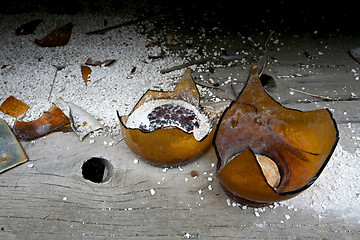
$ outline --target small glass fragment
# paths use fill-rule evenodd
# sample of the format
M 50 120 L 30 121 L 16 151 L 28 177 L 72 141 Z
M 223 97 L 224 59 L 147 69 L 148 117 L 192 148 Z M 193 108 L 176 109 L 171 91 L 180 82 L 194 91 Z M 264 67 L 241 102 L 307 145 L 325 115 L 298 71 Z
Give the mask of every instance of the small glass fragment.
M 81 66 L 81 70 L 82 76 L 84 80 L 86 87 L 87 85 L 87 84 L 90 80 L 89 81 L 90 75 L 92 71 L 88 66 Z
M 355 47 L 357 48 L 353 48 L 349 50 L 351 56 L 359 63 L 360 63 L 360 47 Z
M 213 143 L 218 158 L 217 177 L 226 192 L 242 204 L 259 207 L 268 205 L 278 201 L 285 200 L 295 196 L 312 185 L 319 176 L 329 160 L 337 144 L 339 138 L 336 123 L 328 109 L 304 112 L 284 107 L 271 98 L 264 89 L 261 83 L 256 64 L 252 68 L 246 84 L 237 99 L 225 111 L 217 127 L 216 135 Z
M 74 25 L 70 22 L 63 26 L 56 29 L 55 29 L 42 39 L 36 39 L 35 42 L 37 44 L 44 47 L 53 47 L 66 45 L 69 41 L 70 39 L 73 26 Z
M 69 120 L 67 116 L 53 103 L 52 107 L 39 118 L 36 120 L 28 122 L 24 122 L 16 121 L 14 127 L 14 131 L 16 136 L 21 139 L 26 140 L 30 140 L 44 136 L 51 132 L 55 131 L 68 124 L 69 124 Z
M 1 173 L 11 168 L 23 163 L 27 161 L 28 159 L 20 144 L 7 124 L 3 119 L 0 119 L 0 173 Z
M 104 65 L 105 66 L 109 66 L 116 62 L 116 60 L 114 59 L 110 59 L 102 61 L 94 60 L 92 58 L 88 58 L 86 62 L 85 63 L 86 65 L 95 66 L 100 66 Z
M 172 166 L 185 163 L 197 157 L 205 151 L 211 143 L 213 137 L 215 121 L 207 116 L 200 107 L 199 101 L 200 97 L 196 86 L 191 77 L 190 69 L 185 71 L 181 80 L 172 92 L 164 92 L 148 90 L 142 97 L 129 115 L 120 117 L 118 114 L 124 139 L 128 146 L 137 154 L 147 161 L 156 165 L 163 166 Z
M 22 25 L 16 29 L 15 33 L 17 36 L 24 35 L 28 35 L 33 33 L 38 25 L 44 21 L 41 19 L 36 19 Z
M 103 125 L 90 114 L 81 108 L 74 104 L 69 102 L 61 101 L 65 104 L 66 104 L 69 110 L 69 117 L 71 126 L 73 130 L 79 137 L 80 141 L 82 141 L 84 137 L 88 135 L 90 133 L 99 129 L 103 128 Z
M 12 96 L 10 96 L 4 101 L 0 107 L 0 111 L 10 116 L 15 117 L 19 119 L 23 118 L 26 112 L 29 108 L 29 106 L 28 105 Z

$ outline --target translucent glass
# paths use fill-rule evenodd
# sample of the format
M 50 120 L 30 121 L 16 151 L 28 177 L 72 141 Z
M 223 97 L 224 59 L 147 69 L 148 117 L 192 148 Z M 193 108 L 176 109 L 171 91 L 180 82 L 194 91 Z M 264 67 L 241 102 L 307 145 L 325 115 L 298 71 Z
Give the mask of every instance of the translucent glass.
M 226 191 L 240 202 L 254 206 L 262 206 L 293 197 L 310 186 L 318 177 L 330 158 L 335 148 L 339 138 L 336 124 L 329 110 L 325 109 L 305 112 L 283 107 L 268 95 L 261 84 L 257 71 L 257 67 L 253 66 L 246 84 L 236 101 L 229 106 L 224 113 L 218 125 L 214 141 L 214 145 L 218 160 L 217 177 Z M 271 184 L 260 164 L 257 156 L 263 156 L 273 161 L 278 169 L 269 172 L 278 172 L 280 180 L 275 186 Z
M 118 116 L 119 118 L 124 140 L 132 151 L 148 162 L 160 166 L 172 166 L 186 163 L 198 157 L 208 149 L 212 142 L 215 129 L 215 122 L 213 119 L 208 134 L 199 141 L 194 138 L 193 134 L 184 131 L 176 127 L 170 127 L 162 128 L 149 132 L 143 131 L 137 128 L 128 128 L 126 124 L 127 122 L 128 116 Z M 195 106 L 200 109 L 199 102 L 200 97 L 196 86 L 191 77 L 190 69 L 187 69 L 182 78 L 176 87 L 173 92 L 164 92 L 148 90 L 139 101 L 132 112 L 144 103 L 154 100 L 164 99 L 175 100 L 182 100 Z

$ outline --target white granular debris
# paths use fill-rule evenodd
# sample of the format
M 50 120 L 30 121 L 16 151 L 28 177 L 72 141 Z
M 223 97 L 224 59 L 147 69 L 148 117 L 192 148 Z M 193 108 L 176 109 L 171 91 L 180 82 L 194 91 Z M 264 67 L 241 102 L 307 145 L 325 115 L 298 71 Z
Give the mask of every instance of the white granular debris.
M 35 165 L 31 163 L 26 166 L 29 168 L 33 168 L 34 166 Z
M 63 197 L 63 201 L 67 201 L 68 198 L 67 197 Z
M 54 101 L 61 97 L 68 102 L 74 103 L 88 112 L 101 122 L 109 132 L 115 134 L 119 133 L 120 129 L 116 114 L 117 109 L 121 115 L 127 115 L 145 91 L 154 86 L 160 86 L 172 79 L 180 79 L 184 70 L 173 71 L 164 75 L 160 73 L 159 69 L 166 68 L 183 63 L 185 59 L 176 54 L 169 54 L 169 50 L 163 47 L 167 57 L 154 60 L 148 58 L 152 49 L 145 46 L 154 40 L 137 31 L 138 25 L 127 26 L 118 31 L 110 31 L 103 35 L 87 35 L 86 33 L 102 26 L 103 19 L 110 16 L 89 14 L 85 13 L 74 15 L 59 15 L 47 13 L 38 12 L 27 15 L 9 15 L 2 19 L 2 25 L 7 27 L 3 29 L 0 41 L 1 50 L 0 63 L 7 66 L 1 70 L 1 81 L 7 84 L 0 84 L 0 105 L 7 97 L 12 96 L 24 102 L 30 106 L 23 121 L 30 121 L 38 118 L 49 109 Z M 69 43 L 63 47 L 46 48 L 34 44 L 34 39 L 40 39 L 57 27 L 72 21 L 74 25 Z M 103 61 L 107 59 L 116 59 L 115 63 L 108 67 L 102 66 L 95 67 L 91 66 L 92 71 L 90 81 L 85 85 L 81 72 L 81 67 L 89 57 L 95 60 Z M 39 25 L 34 34 L 23 36 L 16 36 L 13 30 L 28 21 L 39 18 L 46 20 L 43 24 Z M 6 120 L 11 127 L 16 119 L 6 115 L 0 112 L 0 117 Z M 134 19 L 128 15 L 113 21 L 125 22 Z M 53 84 L 56 68 L 53 66 L 65 66 L 63 70 L 58 70 Z M 131 79 L 127 78 L 134 67 L 137 67 Z M 147 28 L 152 29 L 152 22 L 147 22 Z M 53 89 L 49 101 L 48 98 L 52 85 Z
M 201 112 L 198 108 L 191 104 L 181 100 L 159 99 L 160 100 L 155 100 L 147 102 L 143 104 L 133 111 L 129 116 L 126 125 L 129 128 L 137 129 L 141 126 L 146 129 L 150 129 L 150 122 L 147 116 L 152 112 L 153 112 L 156 107 L 160 107 L 166 104 L 178 105 L 190 110 L 194 113 L 198 121 L 199 126 L 194 126 L 194 129 L 188 133 L 193 133 L 195 139 L 199 141 L 205 137 L 209 133 L 211 129 L 211 125 L 212 125 L 210 120 L 206 114 Z M 179 122 L 175 121 L 171 127 L 176 127 L 186 132 L 187 132 Z M 160 127 L 154 128 L 156 129 Z
M 86 32 L 102 27 L 103 20 L 110 16 L 88 14 L 84 13 L 75 15 L 60 15 L 37 12 L 33 12 L 29 15 L 8 15 L 2 19 L 2 27 L 0 42 L 0 64 L 5 67 L 0 69 L 0 105 L 8 96 L 13 96 L 31 106 L 22 121 L 30 121 L 38 118 L 51 107 L 52 103 L 61 97 L 66 101 L 77 105 L 92 115 L 104 125 L 107 131 L 113 134 L 119 134 L 120 129 L 116 113 L 117 109 L 120 115 L 128 114 L 145 91 L 156 86 L 165 91 L 173 90 L 174 82 L 181 78 L 184 70 L 178 70 L 162 75 L 159 70 L 182 64 L 186 61 L 180 54 L 170 52 L 164 45 L 163 48 L 166 53 L 164 58 L 152 60 L 147 57 L 151 54 L 157 54 L 159 49 L 155 47 L 150 49 L 146 48 L 147 44 L 160 37 L 151 38 L 137 30 L 138 26 L 134 25 L 125 27 L 118 31 L 110 31 L 103 35 L 87 35 Z M 325 212 L 332 212 L 345 217 L 353 217 L 359 222 L 360 216 L 360 173 L 360 149 L 353 153 L 346 152 L 339 144 L 332 157 L 317 181 L 309 188 L 294 198 L 281 203 L 273 203 L 272 209 L 289 206 L 294 211 L 308 209 L 316 212 L 318 216 L 325 216 Z M 34 43 L 34 39 L 43 37 L 56 27 L 71 21 L 75 23 L 71 38 L 68 44 L 62 47 L 48 48 L 39 47 Z M 108 67 L 90 67 L 92 71 L 90 80 L 86 86 L 82 78 L 80 66 L 90 57 L 95 60 L 116 59 L 115 63 Z M 13 31 L 27 20 L 38 19 L 47 19 L 32 35 L 24 36 L 16 36 Z M 349 69 L 354 81 L 360 81 L 360 70 L 356 68 Z M 4 119 L 11 127 L 16 119 L 0 112 L 0 118 Z M 64 66 L 64 69 L 57 71 L 52 93 L 49 100 L 48 99 L 56 69 L 54 66 Z M 120 17 L 115 21 L 123 22 L 133 20 L 132 16 Z M 252 55 L 250 51 L 240 50 L 236 54 Z M 278 75 L 277 78 L 290 78 L 290 75 Z M 307 64 L 302 68 L 307 71 L 312 67 Z M 146 26 L 150 30 L 153 24 L 149 21 Z M 194 57 L 196 53 L 189 51 L 187 55 Z M 230 199 L 226 199 L 227 205 L 232 206 Z M 135 66 L 137 70 L 129 76 L 131 71 Z M 89 136 L 94 137 L 101 134 L 97 132 Z M 245 43 L 254 39 L 243 38 Z M 357 97 L 358 93 L 351 93 L 351 97 Z M 154 195 L 156 190 L 150 189 L 150 194 Z M 334 107 L 329 107 L 330 111 L 335 112 Z M 277 44 L 279 39 L 275 39 L 272 43 Z M 215 167 L 216 163 L 211 163 L 211 168 Z M 95 143 L 92 138 L 89 143 Z M 359 141 L 358 135 L 354 140 Z M 241 209 L 248 209 L 245 205 Z M 38 143 L 33 140 L 31 144 Z M 164 167 L 163 172 L 168 170 Z M 278 100 L 283 99 L 277 96 Z
M 259 212 L 255 211 L 254 213 L 256 217 L 260 217 L 260 216 Z
M 134 159 L 133 161 L 135 165 L 136 164 L 140 162 L 139 161 L 138 159 Z
M 96 141 L 94 139 L 90 139 L 89 142 L 91 144 L 92 144 Z
M 291 218 L 290 215 L 284 214 L 286 215 L 284 215 L 287 220 L 289 220 Z
M 360 199 L 359 195 L 360 191 L 360 166 L 357 161 L 360 159 L 360 148 L 354 153 L 350 153 L 344 150 L 341 145 L 338 145 L 333 154 L 332 157 L 320 176 L 313 185 L 295 198 L 278 203 L 287 206 L 294 206 L 293 210 L 296 211 L 299 209 L 310 209 L 315 210 L 320 213 L 329 212 L 335 213 L 342 216 L 345 219 L 360 219 L 360 213 L 358 210 L 358 206 L 360 206 Z
M 213 187 L 212 189 L 212 185 L 208 185 L 208 190 L 211 191 L 212 191 Z

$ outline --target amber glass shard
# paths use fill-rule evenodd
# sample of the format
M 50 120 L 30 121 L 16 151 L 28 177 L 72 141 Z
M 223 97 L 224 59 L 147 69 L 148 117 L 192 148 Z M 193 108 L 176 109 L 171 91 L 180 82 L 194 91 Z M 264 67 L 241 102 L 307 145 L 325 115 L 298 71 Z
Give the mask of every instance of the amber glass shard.
M 28 105 L 12 96 L 10 96 L 4 101 L 0 107 L 0 111 L 10 116 L 18 118 L 22 118 L 25 114 L 29 107 Z
M 191 76 L 191 70 L 187 69 L 183 75 L 181 79 L 175 88 L 174 91 L 165 92 L 159 91 L 148 90 L 139 101 L 135 107 L 135 109 L 139 106 L 140 106 L 146 102 L 153 100 L 160 99 L 165 99 L 182 100 L 191 104 L 198 107 L 199 106 L 200 96 L 197 88 Z
M 69 124 L 69 120 L 67 116 L 63 113 L 61 109 L 54 104 L 53 103 L 52 107 L 39 118 L 36 120 L 28 122 L 24 122 L 16 121 L 14 127 L 14 131 L 16 136 L 21 139 L 27 140 L 31 140 L 48 134 L 68 124 Z
M 271 98 L 262 87 L 257 71 L 257 67 L 253 66 L 246 84 L 236 101 L 231 104 L 224 113 L 218 125 L 214 141 L 214 145 L 218 158 L 218 164 L 217 175 L 220 182 L 229 193 L 245 204 L 257 206 L 270 204 L 273 202 L 283 200 L 294 196 L 313 184 L 329 160 L 338 142 L 338 132 L 336 124 L 330 112 L 326 109 L 307 112 L 286 108 Z M 274 162 L 278 168 L 274 171 L 263 172 L 256 155 L 264 156 Z M 273 187 L 265 176 L 270 172 L 280 174 L 280 183 Z
M 70 39 L 73 26 L 73 25 L 70 21 L 70 23 L 56 29 L 55 29 L 42 39 L 36 39 L 35 42 L 37 44 L 44 47 L 53 47 L 66 45 Z
M 151 163 L 161 166 L 172 166 L 178 164 L 185 164 L 205 152 L 211 144 L 215 128 L 208 134 L 206 138 L 201 141 L 197 141 L 192 134 L 187 133 L 177 128 L 167 129 L 159 129 L 149 133 L 145 133 L 137 129 L 126 128 L 125 124 L 127 120 L 127 116 L 123 116 L 120 118 L 122 133 L 123 131 L 123 137 L 130 149 L 131 149 L 142 158 Z
M 82 76 L 84 80 L 86 87 L 87 85 L 87 84 L 90 80 L 89 81 L 90 75 L 92 71 L 88 66 L 81 66 L 81 70 Z
M 196 140 L 193 134 L 176 127 L 168 127 L 160 128 L 150 131 L 145 131 L 139 128 L 131 128 L 127 127 L 128 116 L 120 116 L 118 115 L 124 139 L 129 148 L 148 162 L 160 166 L 172 166 L 186 163 L 199 156 L 206 151 L 211 144 L 215 130 L 215 121 L 209 119 L 209 130 L 203 138 Z M 166 100 L 165 102 L 183 101 L 199 109 L 200 112 L 199 101 L 199 93 L 191 77 L 190 69 L 185 71 L 185 72 L 181 80 L 172 92 L 163 92 L 148 90 L 139 101 L 129 116 L 139 107 L 148 102 L 156 100 Z

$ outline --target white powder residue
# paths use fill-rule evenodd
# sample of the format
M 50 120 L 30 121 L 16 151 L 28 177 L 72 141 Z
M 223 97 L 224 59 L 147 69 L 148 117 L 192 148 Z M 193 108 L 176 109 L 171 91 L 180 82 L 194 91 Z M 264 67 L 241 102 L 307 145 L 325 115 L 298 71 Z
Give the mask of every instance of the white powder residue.
M 183 69 L 164 74 L 160 73 L 159 69 L 166 68 L 183 63 L 184 59 L 177 54 L 172 54 L 164 45 L 165 57 L 157 59 L 148 59 L 153 50 L 145 46 L 155 40 L 165 40 L 162 35 L 150 37 L 138 31 L 139 25 L 133 25 L 121 28 L 121 31 L 110 31 L 103 35 L 86 35 L 88 31 L 102 28 L 104 19 L 109 19 L 108 15 L 78 14 L 73 16 L 42 13 L 33 13 L 21 15 L 10 15 L 2 19 L 2 36 L 0 40 L 0 77 L 0 105 L 7 97 L 12 96 L 24 102 L 30 106 L 23 121 L 30 121 L 38 118 L 51 107 L 52 103 L 61 97 L 66 101 L 77 105 L 89 113 L 102 123 L 110 133 L 116 134 L 121 130 L 116 117 L 117 110 L 123 115 L 129 113 L 137 99 L 148 89 L 157 86 L 162 88 L 172 79 L 178 79 L 183 73 Z M 41 39 L 54 29 L 69 22 L 73 22 L 74 26 L 69 43 L 64 46 L 51 48 L 41 47 L 33 43 L 36 38 Z M 90 81 L 85 85 L 81 72 L 81 68 L 88 58 L 101 61 L 108 59 L 116 59 L 115 63 L 110 66 L 91 66 Z M 17 27 L 29 21 L 37 18 L 45 20 L 37 28 L 34 34 L 23 36 L 16 36 L 14 32 Z M 135 19 L 134 17 L 125 15 L 110 18 L 113 25 Z M 11 127 L 16 119 L 0 112 L 0 118 L 6 120 Z M 152 22 L 146 22 L 147 29 L 153 29 Z M 57 71 L 55 66 L 65 66 L 62 70 Z M 131 70 L 136 66 L 136 71 L 132 73 Z
M 200 112 L 200 110 L 191 104 L 181 100 L 160 99 L 156 100 L 147 102 L 140 106 L 130 114 L 126 124 L 128 128 L 138 129 L 140 126 L 144 126 L 145 129 L 149 129 L 150 123 L 148 116 L 155 108 L 163 105 L 168 104 L 179 105 L 194 112 L 200 126 L 194 126 L 194 130 L 187 133 L 193 133 L 195 140 L 199 141 L 205 137 L 211 130 L 212 125 L 210 120 L 205 113 Z M 170 127 L 176 127 L 186 132 L 187 132 L 185 128 L 178 122 L 174 122 L 174 124 Z
M 360 156 L 360 148 L 353 154 L 346 151 L 339 145 L 338 145 L 329 162 L 315 183 L 308 189 L 295 198 L 285 201 L 286 205 L 294 205 L 298 209 L 313 209 L 320 213 L 325 212 L 325 211 L 334 213 L 343 217 L 346 219 L 360 219 L 360 213 L 359 209 L 360 203 L 360 166 L 359 162 Z

